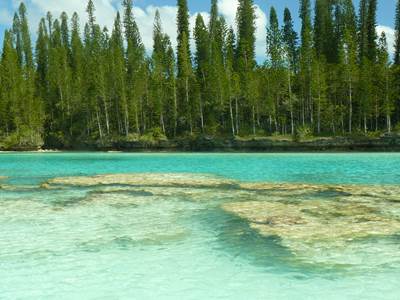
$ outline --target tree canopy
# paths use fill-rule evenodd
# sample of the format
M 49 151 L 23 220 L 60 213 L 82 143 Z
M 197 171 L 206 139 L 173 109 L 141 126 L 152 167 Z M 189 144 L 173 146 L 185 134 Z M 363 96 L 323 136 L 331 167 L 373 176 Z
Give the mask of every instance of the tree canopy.
M 12 27 L 5 31 L 0 61 L 0 145 L 26 146 L 72 147 L 78 143 L 105 143 L 109 141 L 132 141 L 148 136 L 155 138 L 173 138 L 207 134 L 214 136 L 295 135 L 299 132 L 321 135 L 371 134 L 400 130 L 400 0 L 396 4 L 395 14 L 396 34 L 394 56 L 390 55 L 385 33 L 378 37 L 376 27 L 378 0 L 360 0 L 358 12 L 351 0 L 300 0 L 301 29 L 299 33 L 294 30 L 294 14 L 287 7 L 280 18 L 274 7 L 270 7 L 264 58 L 256 56 L 256 12 L 253 0 L 239 0 L 235 25 L 230 27 L 218 11 L 218 1 L 211 0 L 210 20 L 206 22 L 202 15 L 197 15 L 192 28 L 187 0 L 177 0 L 177 49 L 172 48 L 173 42 L 163 30 L 160 13 L 155 13 L 152 49 L 145 49 L 135 17 L 132 0 L 122 0 L 122 13 L 116 13 L 113 28 L 102 28 L 98 22 L 94 2 L 89 0 L 87 4 L 87 21 L 81 29 L 79 25 L 79 16 L 75 13 L 70 17 L 64 11 L 58 18 L 49 12 L 39 21 L 36 41 L 32 41 L 28 21 L 28 12 L 23 2 L 14 16 Z

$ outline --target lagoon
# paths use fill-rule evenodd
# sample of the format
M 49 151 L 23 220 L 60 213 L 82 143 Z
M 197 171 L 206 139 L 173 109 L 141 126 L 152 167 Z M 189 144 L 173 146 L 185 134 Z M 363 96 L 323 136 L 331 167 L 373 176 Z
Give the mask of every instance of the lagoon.
M 265 236 L 265 230 L 256 230 L 255 221 L 233 209 L 235 204 L 268 203 L 260 208 L 278 209 L 270 203 L 303 205 L 307 209 L 314 207 L 332 209 L 331 203 L 351 203 L 366 209 L 358 222 L 376 222 L 378 228 L 383 224 L 400 224 L 399 200 L 395 191 L 400 185 L 400 154 L 367 153 L 333 154 L 203 154 L 57 153 L 2 153 L 0 157 L 0 176 L 6 176 L 0 183 L 0 299 L 259 299 L 398 299 L 400 292 L 400 233 L 395 230 L 375 233 L 367 226 L 361 238 L 337 246 L 327 242 L 329 235 L 307 245 L 312 255 L 301 252 L 303 244 L 296 243 L 283 231 Z M 115 174 L 125 174 L 130 178 L 115 182 Z M 346 213 L 334 217 L 347 221 L 352 220 Z M 315 221 L 312 228 L 321 229 L 321 223 Z M 110 177 L 89 177 L 104 174 Z M 91 183 L 82 185 L 82 178 Z M 300 226 L 297 221 L 290 226 Z M 261 226 L 273 226 L 262 222 Z M 262 185 L 258 190 L 253 186 Z

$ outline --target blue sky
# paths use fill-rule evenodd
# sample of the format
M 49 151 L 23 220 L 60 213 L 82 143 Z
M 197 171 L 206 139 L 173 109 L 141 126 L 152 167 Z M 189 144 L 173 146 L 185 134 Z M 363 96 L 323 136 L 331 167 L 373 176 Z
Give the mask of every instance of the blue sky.
M 137 18 L 145 46 L 151 49 L 151 39 L 152 25 L 155 11 L 158 7 L 160 11 L 165 31 L 170 35 L 173 40 L 176 36 L 175 29 L 176 0 L 134 0 L 135 10 L 135 14 Z M 36 28 L 40 17 L 44 16 L 49 9 L 56 16 L 65 10 L 70 16 L 74 10 L 79 13 L 83 22 L 85 19 L 84 9 L 86 0 L 25 0 L 25 4 L 27 5 L 32 35 L 35 36 Z M 295 20 L 297 30 L 301 26 L 298 17 L 298 0 L 254 0 L 257 7 L 257 13 L 258 17 L 257 24 L 259 28 L 257 35 L 257 56 L 262 57 L 265 51 L 265 27 L 267 23 L 268 16 L 268 12 L 271 6 L 275 6 L 281 19 L 285 6 L 289 7 Z M 396 0 L 379 0 L 378 19 L 378 31 L 385 30 L 388 36 L 389 43 L 393 43 L 394 33 L 393 31 Z M 100 24 L 110 27 L 116 12 L 120 7 L 121 0 L 94 0 L 97 10 L 97 19 Z M 2 42 L 4 30 L 10 26 L 14 10 L 18 7 L 20 0 L 0 0 L 0 42 Z M 237 2 L 237 0 L 219 0 L 220 11 L 227 19 L 229 23 L 233 24 Z M 189 6 L 193 19 L 196 13 L 201 13 L 207 18 L 210 5 L 208 0 L 189 0 Z M 359 0 L 354 0 L 355 5 L 358 7 Z

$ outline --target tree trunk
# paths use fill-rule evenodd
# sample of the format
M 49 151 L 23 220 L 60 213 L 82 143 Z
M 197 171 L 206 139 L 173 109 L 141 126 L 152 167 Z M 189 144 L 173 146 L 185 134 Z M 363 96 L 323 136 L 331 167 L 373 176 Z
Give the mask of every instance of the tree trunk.
M 96 117 L 99 131 L 100 139 L 103 140 L 103 135 L 100 119 L 98 109 L 96 109 Z
M 124 113 L 124 119 L 125 133 L 128 138 L 129 132 L 129 116 L 127 104 L 125 102 L 124 108 L 125 112 Z
M 189 119 L 190 133 L 193 134 L 192 116 L 191 108 L 189 104 L 189 79 L 190 78 L 186 77 L 185 82 L 186 98 L 186 102 L 188 110 Z
M 235 131 L 234 120 L 233 111 L 232 102 L 232 98 L 230 98 L 229 101 L 229 105 L 230 115 L 231 123 L 232 135 L 235 136 Z
M 290 113 L 291 123 L 291 134 L 294 135 L 294 120 L 293 111 L 292 94 L 292 90 L 291 77 L 291 73 L 289 69 L 288 76 L 288 80 L 289 98 Z
M 318 117 L 317 123 L 318 121 L 317 127 L 317 131 L 319 135 L 321 132 L 321 93 L 319 89 L 318 96 L 318 108 L 317 119 Z
M 376 95 L 375 104 L 375 131 L 378 131 L 378 126 L 379 128 L 378 123 L 379 115 L 378 100 Z
M 177 114 L 178 116 L 177 109 L 177 96 L 176 81 L 177 80 L 173 79 L 173 86 L 174 106 L 173 110 L 174 126 L 174 134 L 173 132 L 174 137 L 176 137 L 177 129 Z
M 252 109 L 252 116 L 253 130 L 253 134 L 255 137 L 256 133 L 256 128 L 255 113 L 255 107 L 253 104 Z
M 110 126 L 109 117 L 107 103 L 105 97 L 102 97 L 103 101 L 104 108 L 105 112 L 106 124 L 107 133 L 109 136 L 110 132 Z
M 364 114 L 364 132 L 366 135 L 367 131 L 367 117 L 365 112 Z
M 387 127 L 388 133 L 391 133 L 392 129 L 391 128 L 391 118 L 390 114 L 387 114 Z
M 136 130 L 139 135 L 140 133 L 140 129 L 139 118 L 139 114 L 138 109 L 139 111 L 139 106 L 136 102 L 135 109 L 135 114 Z
M 353 100 L 352 85 L 352 81 L 350 78 L 349 85 L 349 132 L 351 135 L 352 131 L 352 124 L 353 106 Z
M 203 134 L 204 132 L 204 121 L 203 108 L 202 97 L 200 94 L 199 101 L 200 116 L 201 124 L 201 128 Z
M 236 133 L 238 136 L 239 132 L 239 114 L 238 105 L 238 101 L 237 97 L 235 97 L 235 101 L 236 117 Z
M 163 113 L 162 111 L 160 117 L 160 121 L 162 128 L 163 133 L 165 136 L 166 132 L 165 128 L 164 117 Z

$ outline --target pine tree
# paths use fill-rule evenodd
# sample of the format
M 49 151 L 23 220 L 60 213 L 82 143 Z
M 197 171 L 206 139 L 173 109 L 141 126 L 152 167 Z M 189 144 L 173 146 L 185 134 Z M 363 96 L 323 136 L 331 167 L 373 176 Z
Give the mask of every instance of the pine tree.
M 353 120 L 355 101 L 355 93 L 357 85 L 358 68 L 357 33 L 357 28 L 355 12 L 353 4 L 351 0 L 346 0 L 342 11 L 343 33 L 339 50 L 339 68 L 343 85 L 343 97 L 348 99 L 347 103 L 348 107 L 347 111 L 348 117 L 348 132 L 352 134 L 353 128 Z
M 397 67 L 398 66 L 400 65 L 400 0 L 398 0 L 396 6 L 395 28 L 395 44 L 394 63 Z
M 382 111 L 386 120 L 386 130 L 390 133 L 392 130 L 392 116 L 394 109 L 393 97 L 391 93 L 391 75 L 390 64 L 386 34 L 383 31 L 379 40 L 377 60 L 377 70 L 376 75 L 377 81 L 377 85 L 379 89 L 382 101 Z
M 297 34 L 294 30 L 292 17 L 289 9 L 285 7 L 284 16 L 283 39 L 284 53 L 285 61 L 286 59 L 287 77 L 288 104 L 290 116 L 291 132 L 293 137 L 295 133 L 294 98 L 293 89 L 294 75 L 296 75 L 298 71 L 298 38 Z
M 84 51 L 79 26 L 79 18 L 76 12 L 74 13 L 71 20 L 71 78 L 74 80 L 71 80 L 71 107 L 72 109 L 71 114 L 70 135 L 73 141 L 80 138 L 83 132 L 85 132 L 86 125 L 85 120 L 86 120 L 85 111 L 85 106 L 82 105 L 84 94 L 84 88 L 83 84 L 84 80 Z
M 325 51 L 325 45 L 327 37 L 326 19 L 327 19 L 326 12 L 327 14 L 327 1 L 325 0 L 316 0 L 315 5 L 314 31 L 314 45 L 317 56 L 319 57 L 326 54 Z
M 367 23 L 367 50 L 368 48 L 367 55 L 368 59 L 372 62 L 376 62 L 377 48 L 377 39 L 376 26 L 377 0 L 369 0 L 368 8 Z
M 256 66 L 255 55 L 255 12 L 254 5 L 252 0 L 239 0 L 239 4 L 236 17 L 237 27 L 237 44 L 236 49 L 235 70 L 238 74 L 240 79 L 240 90 L 242 91 L 241 100 L 242 104 L 239 110 L 247 110 L 248 116 L 245 120 L 252 119 L 253 134 L 255 130 L 255 113 L 256 109 L 254 99 L 251 99 L 251 87 L 250 83 L 252 82 L 253 74 Z
M 253 70 L 256 64 L 255 59 L 255 29 L 255 12 L 254 5 L 252 0 L 239 0 L 239 4 L 236 17 L 238 37 L 237 35 L 237 69 L 243 70 L 243 74 L 252 70 Z
M 114 103 L 114 114 L 116 121 L 116 125 L 118 134 L 127 136 L 129 133 L 129 128 L 128 109 L 126 88 L 125 79 L 125 64 L 124 51 L 122 27 L 121 18 L 119 12 L 118 12 L 114 22 L 114 27 L 112 32 L 110 45 L 111 57 L 110 75 L 109 82 L 111 97 Z
M 267 30 L 267 52 L 270 65 L 273 69 L 279 69 L 283 67 L 283 50 L 284 50 L 282 33 L 279 27 L 278 19 L 275 8 L 271 6 L 270 15 L 269 26 Z
M 240 94 L 239 77 L 234 68 L 235 64 L 236 39 L 233 27 L 228 30 L 224 48 L 225 60 L 224 64 L 226 72 L 226 79 L 227 91 L 229 107 L 229 114 L 231 126 L 231 131 L 233 136 L 239 134 L 239 112 L 238 99 Z
M 142 118 L 140 117 L 142 113 L 141 109 L 143 105 L 143 97 L 145 93 L 145 86 L 143 81 L 144 77 L 143 76 L 145 72 L 145 51 L 136 22 L 133 15 L 133 4 L 132 0 L 123 0 L 124 14 L 124 23 L 125 35 L 127 46 L 126 54 L 127 66 L 127 87 L 128 95 L 127 93 L 129 112 L 129 124 L 135 124 L 135 130 L 139 135 L 143 129 L 144 131 L 145 125 L 141 122 Z
M 369 0 L 362 0 L 360 1 L 358 26 L 359 38 L 359 62 L 362 63 L 363 59 L 367 56 L 368 48 L 368 25 L 367 21 L 368 15 Z
M 169 94 L 165 92 L 167 89 L 168 81 L 167 72 L 168 74 L 167 57 L 168 53 L 167 53 L 169 45 L 169 39 L 163 32 L 159 11 L 157 9 L 155 16 L 153 35 L 152 71 L 152 93 L 154 96 L 156 121 L 160 127 L 165 136 L 167 132 L 166 127 L 166 118 L 165 111 L 168 101 Z
M 26 8 L 23 2 L 19 7 L 20 32 L 21 36 L 22 45 L 23 53 L 23 62 L 27 69 L 33 70 L 33 57 L 32 53 L 31 40 L 29 30 L 27 17 L 26 12 Z
M 178 65 L 178 70 L 180 67 L 180 80 L 183 103 L 181 103 L 181 107 L 183 108 L 181 112 L 183 121 L 182 123 L 189 126 L 190 134 L 194 133 L 193 132 L 193 121 L 192 110 L 193 108 L 190 102 L 190 84 L 192 77 L 192 67 L 190 62 L 190 58 L 187 56 L 188 52 L 189 42 L 185 32 L 184 34 L 183 32 L 181 46 L 178 53 L 178 57 L 180 57 L 181 66 Z
M 47 31 L 46 22 L 44 18 L 42 18 L 39 24 L 38 35 L 36 46 L 35 54 L 36 58 L 36 89 L 37 93 L 41 99 L 47 98 L 48 88 L 48 69 L 49 41 L 49 37 Z
M 400 2 L 396 4 L 396 40 L 394 60 L 390 63 L 385 34 L 377 42 L 376 25 L 377 0 L 360 0 L 360 14 L 357 18 L 352 0 L 315 0 L 315 14 L 311 14 L 311 0 L 300 0 L 300 17 L 302 22 L 300 46 L 289 9 L 285 9 L 281 28 L 275 9 L 271 8 L 267 30 L 266 64 L 257 65 L 255 50 L 255 8 L 253 0 L 239 0 L 237 15 L 237 38 L 232 28 L 228 28 L 223 17 L 218 14 L 218 0 L 211 0 L 210 20 L 206 25 L 201 15 L 197 15 L 194 33 L 195 52 L 192 60 L 188 5 L 186 0 L 178 0 L 178 49 L 175 53 L 170 39 L 162 30 L 160 13 L 156 12 L 153 35 L 153 50 L 146 54 L 133 13 L 133 0 L 123 0 L 123 17 L 117 13 L 111 34 L 96 22 L 94 0 L 88 0 L 88 21 L 85 25 L 82 42 L 78 16 L 75 12 L 70 22 L 66 13 L 55 19 L 50 13 L 40 20 L 33 54 L 26 7 L 22 4 L 15 15 L 11 30 L 6 31 L 0 63 L 0 136 L 5 139 L 5 144 L 17 147 L 40 147 L 43 137 L 47 146 L 66 147 L 80 142 L 105 143 L 112 139 L 137 140 L 142 134 L 152 138 L 175 137 L 188 133 L 227 134 L 258 134 L 262 128 L 266 133 L 293 134 L 303 125 L 320 134 L 353 133 L 355 129 L 392 131 L 400 120 L 399 42 Z
M 177 86 L 176 73 L 176 60 L 174 50 L 172 46 L 170 38 L 166 35 L 164 38 L 167 46 L 166 60 L 165 65 L 166 63 L 166 73 L 168 82 L 167 89 L 169 103 L 167 106 L 168 124 L 167 129 L 168 127 L 168 136 L 176 137 L 177 132 L 178 112 Z
M 22 73 L 19 64 L 18 52 L 13 46 L 13 32 L 6 30 L 4 34 L 4 39 L 1 59 L 0 64 L 0 136 L 8 137 L 15 132 L 20 130 L 21 122 L 20 118 L 21 114 L 20 108 L 22 84 Z
M 311 74 L 312 62 L 312 30 L 311 21 L 310 0 L 301 0 L 300 13 L 300 17 L 302 21 L 301 36 L 300 59 L 300 74 L 301 96 L 302 101 L 301 104 L 301 120 L 303 127 L 306 123 L 306 118 L 308 114 L 309 117 L 312 124 L 313 122 L 313 109 L 311 84 L 312 80 Z
M 110 129 L 109 110 L 109 106 L 106 100 L 105 85 L 105 72 L 104 68 L 102 48 L 104 36 L 100 26 L 96 23 L 95 10 L 92 0 L 89 0 L 87 8 L 88 18 L 88 22 L 85 27 L 85 59 L 86 63 L 84 71 L 84 81 L 87 103 L 86 113 L 87 123 L 87 134 L 95 138 L 99 137 L 102 142 L 105 136 L 109 133 Z
M 218 8 L 216 0 L 212 0 L 210 16 L 210 21 L 208 29 L 209 35 L 209 43 L 208 80 L 207 86 L 208 90 L 208 106 L 212 109 L 208 109 L 207 115 L 208 113 L 209 124 L 213 128 L 213 132 L 218 126 L 218 122 L 223 128 L 224 122 L 224 104 L 226 96 L 225 95 L 223 85 L 224 75 L 223 77 L 224 67 L 223 63 L 224 57 L 223 50 L 226 31 L 226 23 L 224 18 L 219 16 Z
M 298 69 L 298 35 L 294 28 L 293 22 L 290 10 L 286 7 L 284 11 L 284 18 L 283 37 L 283 41 L 287 58 L 289 62 L 290 66 L 295 73 Z
M 328 104 L 327 97 L 327 90 L 326 75 L 327 73 L 325 69 L 326 68 L 325 57 L 323 56 L 318 58 L 315 52 L 312 65 L 312 77 L 313 79 L 311 84 L 312 92 L 312 96 L 315 100 L 316 109 L 316 113 L 317 133 L 320 134 L 322 127 L 321 129 L 322 123 L 323 116 L 325 120 L 333 119 L 330 121 L 334 122 L 332 114 L 327 108 Z M 325 111 L 329 112 L 325 115 L 323 115 Z
M 16 13 L 15 13 L 13 21 L 12 29 L 13 39 L 15 43 L 16 53 L 17 51 L 18 62 L 21 67 L 23 63 L 23 47 L 21 33 L 21 22 L 18 14 Z
M 209 80 L 209 68 L 211 67 L 210 60 L 210 40 L 208 32 L 202 16 L 198 13 L 196 21 L 194 32 L 195 42 L 196 46 L 195 61 L 197 81 L 199 83 L 200 89 L 199 109 L 200 113 L 200 126 L 203 133 L 206 125 L 207 121 L 204 116 L 204 112 L 207 101 L 210 96 L 208 84 L 212 84 Z
M 269 26 L 267 29 L 267 44 L 268 64 L 269 70 L 268 74 L 269 78 L 269 91 L 268 91 L 270 103 L 269 108 L 272 111 L 268 112 L 273 119 L 275 124 L 275 130 L 278 132 L 284 125 L 280 121 L 280 108 L 282 107 L 283 99 L 282 87 L 286 85 L 286 78 L 284 70 L 284 45 L 281 31 L 279 25 L 278 18 L 274 7 L 271 7 L 270 14 Z
M 23 78 L 22 85 L 22 91 L 19 110 L 19 124 L 17 131 L 20 146 L 21 145 L 29 144 L 35 146 L 41 146 L 42 142 L 41 136 L 43 123 L 42 104 L 35 92 L 35 74 L 31 41 L 26 9 L 25 5 L 22 2 L 18 11 L 18 22 L 14 24 L 14 33 L 18 48 L 17 49 L 17 53 L 21 66 L 21 70 Z
M 183 38 L 183 35 L 186 35 L 186 39 L 190 40 L 189 19 L 189 13 L 188 9 L 187 0 L 178 0 L 177 3 L 178 8 L 177 23 L 178 36 L 177 37 L 178 47 L 177 45 L 178 53 L 178 57 L 177 55 L 178 63 L 177 61 L 178 67 L 178 77 L 180 77 L 182 70 L 182 65 L 187 65 L 189 61 L 183 61 L 183 57 L 180 57 L 179 53 L 187 52 L 184 56 L 190 59 L 191 55 L 190 50 L 189 43 L 186 43 Z M 185 45 L 186 49 L 182 49 Z
M 177 42 L 177 62 L 179 86 L 179 110 L 181 115 L 183 116 L 180 120 L 180 124 L 183 130 L 188 129 L 193 133 L 193 118 L 192 114 L 193 106 L 191 102 L 190 89 L 190 85 L 192 77 L 192 70 L 190 46 L 189 15 L 187 0 L 178 0 L 178 6 L 177 25 L 178 31 Z

